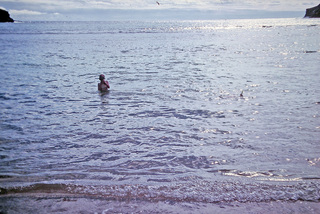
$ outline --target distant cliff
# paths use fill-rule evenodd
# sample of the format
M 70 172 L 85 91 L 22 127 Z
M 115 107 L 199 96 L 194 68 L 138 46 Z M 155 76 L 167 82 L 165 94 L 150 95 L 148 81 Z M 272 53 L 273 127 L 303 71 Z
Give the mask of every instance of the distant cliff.
M 311 8 L 306 9 L 306 12 L 305 17 L 314 18 L 320 18 L 320 3 L 319 5 Z
M 10 16 L 8 12 L 2 9 L 0 9 L 0 22 L 14 22 L 14 21 Z

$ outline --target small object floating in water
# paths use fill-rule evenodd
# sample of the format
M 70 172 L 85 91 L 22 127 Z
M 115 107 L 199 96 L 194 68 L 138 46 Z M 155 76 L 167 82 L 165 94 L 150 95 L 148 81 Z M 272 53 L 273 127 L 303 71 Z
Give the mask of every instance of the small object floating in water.
M 240 97 L 243 97 L 243 89 L 240 95 Z

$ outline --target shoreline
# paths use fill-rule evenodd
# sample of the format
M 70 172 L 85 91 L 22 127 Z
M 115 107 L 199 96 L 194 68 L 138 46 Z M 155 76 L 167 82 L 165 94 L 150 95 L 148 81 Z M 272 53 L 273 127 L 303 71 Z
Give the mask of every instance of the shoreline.
M 105 197 L 68 194 L 62 194 L 56 193 L 52 194 L 48 193 L 30 193 L 24 194 L 18 193 L 20 194 L 8 194 L 0 196 L 0 212 L 13 214 L 18 213 L 96 213 L 94 214 L 104 213 L 175 213 L 179 214 L 184 213 L 219 213 L 223 214 L 226 213 L 230 214 L 247 213 L 278 213 L 294 213 L 315 214 L 320 213 L 320 202 L 298 201 L 281 201 L 259 202 L 248 202 L 244 203 L 238 202 L 225 202 L 213 203 L 174 201 L 169 200 L 163 201 L 154 201 L 137 199 L 119 200 Z

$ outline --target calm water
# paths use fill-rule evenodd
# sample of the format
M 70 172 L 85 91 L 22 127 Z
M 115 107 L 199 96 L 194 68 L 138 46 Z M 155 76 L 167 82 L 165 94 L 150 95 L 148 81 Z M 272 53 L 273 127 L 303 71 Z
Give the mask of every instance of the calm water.
M 138 198 L 159 201 L 212 202 L 233 201 L 248 202 L 282 200 L 318 201 L 320 188 L 320 76 L 320 19 L 266 19 L 262 20 L 241 20 L 162 22 L 29 22 L 0 25 L 0 187 L 11 191 L 32 193 L 46 191 L 122 199 Z M 108 93 L 97 92 L 98 76 L 104 73 L 112 88 Z

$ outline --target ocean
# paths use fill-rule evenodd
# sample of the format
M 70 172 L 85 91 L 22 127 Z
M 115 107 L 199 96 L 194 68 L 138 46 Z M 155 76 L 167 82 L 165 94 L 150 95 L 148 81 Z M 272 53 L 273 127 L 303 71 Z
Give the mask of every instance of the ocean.
M 292 210 L 307 213 L 319 212 L 320 190 L 320 19 L 292 19 L 259 19 L 195 21 L 69 22 L 24 22 L 0 24 L 0 211 L 4 213 L 45 213 L 233 213 L 239 213 L 250 206 L 251 212 L 258 213 L 273 204 L 277 208 L 300 205 Z M 99 74 L 104 74 L 112 87 L 108 92 L 101 93 L 97 89 Z

